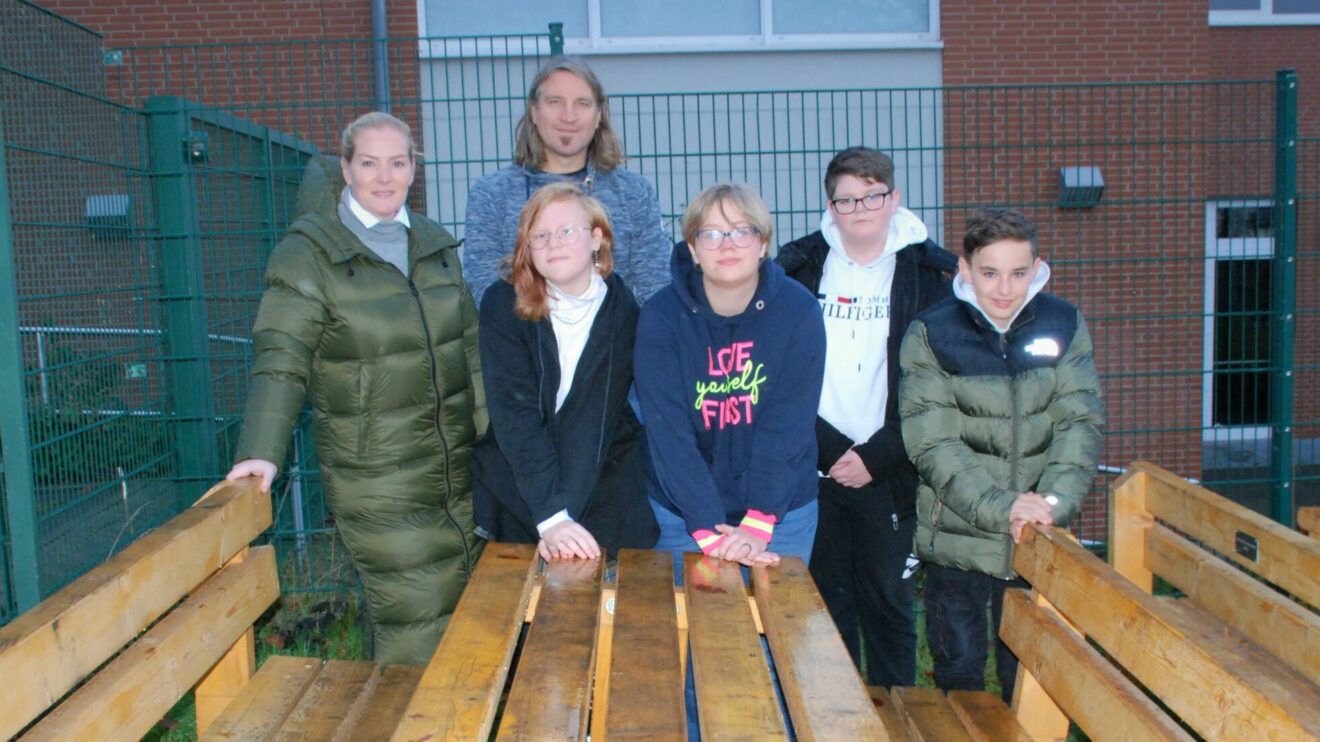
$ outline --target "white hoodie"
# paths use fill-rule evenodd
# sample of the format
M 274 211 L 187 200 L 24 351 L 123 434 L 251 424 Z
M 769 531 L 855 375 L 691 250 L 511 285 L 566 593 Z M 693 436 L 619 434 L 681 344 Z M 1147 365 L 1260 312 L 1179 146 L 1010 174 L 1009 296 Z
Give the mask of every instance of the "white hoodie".
M 866 265 L 857 264 L 848 256 L 832 214 L 827 209 L 821 219 L 820 230 L 829 247 L 817 296 L 822 307 L 827 339 L 825 373 L 819 415 L 855 443 L 865 442 L 884 425 L 888 388 L 887 352 L 890 329 L 890 300 L 897 253 L 908 245 L 924 242 L 928 237 L 928 230 L 918 217 L 906 208 L 898 208 L 891 220 L 884 250 L 880 257 Z
M 1051 270 L 1045 261 L 1041 260 L 1027 292 L 1026 297 L 1004 328 L 999 327 L 993 319 L 985 312 L 976 299 L 974 288 L 963 278 L 961 271 L 954 277 L 952 289 L 954 296 L 976 308 L 986 319 L 993 328 L 1001 335 L 1011 328 L 1013 323 L 1022 310 L 1044 287 L 1051 275 Z

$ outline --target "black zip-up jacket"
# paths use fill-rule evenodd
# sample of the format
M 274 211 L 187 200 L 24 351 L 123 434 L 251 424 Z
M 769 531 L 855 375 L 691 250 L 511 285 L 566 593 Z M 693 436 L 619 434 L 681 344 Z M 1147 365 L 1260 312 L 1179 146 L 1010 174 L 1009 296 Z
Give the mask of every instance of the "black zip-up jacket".
M 658 537 L 658 528 L 646 499 L 645 432 L 635 417 L 627 396 L 633 380 L 633 352 L 639 310 L 633 293 L 615 273 L 606 279 L 607 293 L 592 325 L 570 391 L 558 413 L 554 408 L 561 377 L 556 337 L 549 317 L 532 323 L 514 314 L 515 290 L 507 281 L 497 281 L 486 290 L 480 308 L 480 344 L 482 369 L 492 375 L 487 381 L 490 433 L 478 442 L 472 459 L 476 523 L 499 541 L 534 543 L 538 540 L 537 524 L 564 509 L 610 553 L 621 547 L 650 548 Z
M 902 340 L 908 326 L 917 315 L 951 293 L 950 277 L 957 269 L 957 258 L 930 239 L 906 246 L 896 253 L 896 265 L 891 291 L 891 313 L 887 369 L 889 391 L 884 426 L 866 441 L 856 443 L 818 415 L 815 428 L 818 447 L 818 470 L 825 473 L 849 448 L 855 448 L 874 481 L 872 486 L 886 485 L 894 501 L 894 514 L 901 519 L 915 514 L 917 476 L 904 448 L 898 411 L 899 357 Z M 829 246 L 821 232 L 817 232 L 781 246 L 776 259 L 787 274 L 814 294 L 818 293 Z

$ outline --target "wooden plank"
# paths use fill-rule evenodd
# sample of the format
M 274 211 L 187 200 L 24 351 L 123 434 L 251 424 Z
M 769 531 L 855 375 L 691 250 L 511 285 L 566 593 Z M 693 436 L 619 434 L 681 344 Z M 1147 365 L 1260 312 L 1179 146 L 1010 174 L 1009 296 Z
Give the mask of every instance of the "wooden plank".
M 1013 567 L 1063 613 L 1190 726 L 1209 738 L 1269 739 L 1298 739 L 1312 733 L 1297 715 L 1303 711 L 1275 699 L 1246 680 L 1180 631 L 1153 597 L 1146 594 L 1057 529 L 1029 528 L 1014 553 Z
M 911 742 L 911 738 L 908 733 L 906 723 L 898 710 L 889 690 L 881 687 L 873 686 L 867 686 L 867 691 L 888 735 L 891 742 Z
M 224 567 L 183 602 L 76 691 L 31 729 L 24 739 L 55 739 L 138 740 L 175 704 L 279 596 L 272 546 L 253 547 L 245 561 Z
M 689 552 L 684 559 L 684 586 L 688 609 L 689 635 L 702 739 L 739 740 L 787 740 L 788 736 L 764 649 L 749 606 L 740 564 Z
M 1195 642 L 1226 667 L 1231 667 L 1247 684 L 1268 696 L 1282 708 L 1288 709 L 1302 726 L 1311 734 L 1310 738 L 1320 740 L 1320 688 L 1242 634 L 1187 599 L 1162 597 L 1157 599 L 1173 624 L 1191 641 Z
M 1164 526 L 1160 524 L 1147 532 L 1147 559 L 1152 569 L 1209 612 L 1236 629 L 1313 683 L 1320 684 L 1320 615 L 1302 606 Z
M 277 742 L 313 742 L 322 740 L 347 739 L 361 709 L 360 697 L 368 696 L 376 678 L 377 666 L 370 662 L 331 660 L 326 663 L 272 738 Z
M 196 726 L 198 734 L 204 734 L 215 720 L 235 699 L 252 676 L 256 665 L 254 629 L 249 628 L 230 648 L 215 666 L 210 669 L 194 689 L 194 701 L 196 716 Z
M 949 704 L 973 740 L 977 742 L 1029 742 L 1033 739 L 1017 720 L 999 696 L 985 691 L 951 691 L 948 695 Z
M 399 740 L 487 740 L 525 615 L 536 563 L 534 546 L 488 542 L 435 654 L 431 659 L 392 739 Z
M 802 560 L 795 557 L 785 557 L 776 567 L 753 567 L 754 594 L 795 731 L 799 740 L 889 739 L 827 610 Z
M 611 664 L 616 591 L 614 577 L 607 571 L 607 580 L 602 589 L 600 602 L 592 694 L 592 706 L 590 734 L 593 739 L 604 739 L 606 732 L 604 723 L 607 716 L 609 689 L 609 668 Z
M 1016 719 L 1033 739 L 1065 739 L 1068 735 L 1070 721 L 1067 716 L 1029 670 L 1019 662 L 1011 706 Z M 1031 594 L 1036 605 L 1046 610 L 1069 626 L 1075 634 L 1079 634 L 1075 626 L 1071 625 L 1043 595 L 1033 590 Z
M 1026 590 L 1007 590 L 1000 636 L 1064 711 L 1096 742 L 1138 740 L 1191 740 L 1190 736 L 1115 667 L 1054 613 L 1033 603 Z
M 1154 516 L 1257 574 L 1311 605 L 1320 606 L 1320 543 L 1204 488 L 1194 485 L 1171 473 L 1147 462 L 1139 462 L 1133 467 L 1140 467 L 1150 477 L 1146 496 L 1149 509 Z M 1238 553 L 1238 545 L 1254 539 L 1254 558 Z
M 271 656 L 240 693 L 200 737 L 201 742 L 265 740 L 270 738 L 279 728 L 320 671 L 323 663 L 319 658 Z
M 194 689 L 195 715 L 197 734 L 203 734 L 220 714 L 240 693 L 256 669 L 254 629 L 249 628 L 219 661 L 203 676 Z M 230 563 L 241 562 L 249 552 L 245 547 L 231 559 Z
M 1153 589 L 1153 575 L 1144 560 L 1144 532 L 1153 525 L 1154 521 L 1147 507 L 1146 494 L 1149 478 L 1145 471 L 1135 464 L 1111 485 L 1109 504 L 1108 533 L 1108 561 L 1115 570 L 1149 595 Z
M 680 742 L 687 739 L 683 673 L 680 667 L 674 585 L 674 564 L 672 553 L 623 549 L 619 551 L 612 651 L 608 667 L 608 704 L 595 713 L 605 713 L 606 740 L 650 740 Z
M 931 688 L 900 687 L 892 689 L 896 704 L 907 724 L 910 737 L 915 742 L 960 742 L 974 739 L 951 706 L 943 691 Z
M 1320 506 L 1298 508 L 1298 526 L 1300 530 L 1308 534 L 1313 538 L 1320 539 Z
M 389 740 L 400 720 L 424 672 L 424 667 L 408 665 L 391 665 L 382 669 L 369 695 L 364 694 L 361 705 L 361 711 L 351 729 L 341 737 L 354 742 L 385 742 Z
M 505 705 L 497 740 L 585 739 L 587 733 L 591 683 L 604 559 L 592 560 L 563 560 L 550 562 L 546 566 L 535 618 L 529 628 L 520 656 L 519 667 Z
M 0 739 L 8 739 L 67 692 L 241 550 L 271 524 L 271 497 L 262 494 L 254 479 L 218 485 L 207 500 L 178 515 L 0 629 L 0 678 L 25 678 L 5 689 L 5 701 L 0 710 Z

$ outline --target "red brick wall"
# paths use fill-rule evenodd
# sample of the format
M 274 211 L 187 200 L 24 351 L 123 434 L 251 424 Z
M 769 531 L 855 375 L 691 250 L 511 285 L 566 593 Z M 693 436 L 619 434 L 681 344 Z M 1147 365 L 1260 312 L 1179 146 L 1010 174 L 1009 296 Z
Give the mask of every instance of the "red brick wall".
M 336 141 L 344 123 L 372 108 L 373 88 L 370 2 L 363 0 L 239 0 L 228 2 L 205 0 L 49 0 L 46 7 L 104 34 L 106 48 L 177 44 L 179 48 L 127 50 L 121 67 L 106 67 L 108 94 L 131 105 L 142 105 L 151 95 L 178 95 L 309 140 L 325 150 L 337 151 Z M 419 73 L 414 42 L 396 42 L 389 45 L 390 85 L 395 114 L 417 127 L 421 124 L 417 106 Z M 391 2 L 388 36 L 404 39 L 418 36 L 415 2 Z
M 948 241 L 957 246 L 965 210 L 987 204 L 1021 207 L 1041 226 L 1041 248 L 1056 270 L 1051 289 L 1081 307 L 1088 318 L 1105 384 L 1108 421 L 1103 463 L 1120 466 L 1136 458 L 1152 458 L 1186 476 L 1200 475 L 1202 329 L 1205 180 L 1201 147 L 1184 143 L 1202 136 L 1203 92 L 1183 85 L 1130 87 L 1116 84 L 1153 81 L 1180 83 L 1208 78 L 1207 10 L 1204 1 L 1039 3 L 1028 0 L 946 0 L 940 5 L 945 86 L 975 86 L 945 91 L 945 202 L 950 205 Z M 1101 166 L 1107 184 L 1101 207 L 1081 211 L 1056 208 L 1060 166 Z M 1083 538 L 1104 538 L 1102 497 L 1095 497 L 1084 514 Z M 987 89 L 983 87 L 1043 84 L 1077 87 Z
M 45 0 L 44 7 L 104 34 L 108 47 L 172 44 L 226 43 L 320 39 L 370 38 L 371 32 L 370 2 L 365 0 L 174 0 Z M 389 34 L 393 37 L 417 36 L 416 3 L 394 2 L 389 4 L 390 19 Z

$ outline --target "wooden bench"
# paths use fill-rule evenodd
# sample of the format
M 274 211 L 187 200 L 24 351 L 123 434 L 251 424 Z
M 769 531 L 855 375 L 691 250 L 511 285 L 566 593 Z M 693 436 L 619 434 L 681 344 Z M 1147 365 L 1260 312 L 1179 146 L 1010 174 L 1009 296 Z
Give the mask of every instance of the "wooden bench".
M 532 547 L 489 543 L 432 662 L 428 666 L 394 736 L 395 740 L 486 740 L 494 729 L 499 739 L 582 739 L 589 731 L 593 740 L 686 740 L 683 634 L 689 635 L 702 732 L 705 739 L 787 739 L 788 720 L 801 740 L 882 740 L 889 739 L 801 560 L 787 558 L 779 567 L 753 569 L 751 599 L 738 566 L 689 554 L 685 566 L 685 589 L 676 595 L 670 553 L 622 550 L 613 582 L 604 581 L 600 561 L 550 563 L 540 576 Z M 782 714 L 758 628 L 762 626 L 782 688 L 789 719 Z M 508 687 L 502 714 L 496 718 L 503 690 Z M 526 635 L 514 660 L 526 617 Z
M 1311 507 L 1303 507 L 1298 509 L 1298 528 L 1303 532 L 1308 534 L 1313 538 L 1320 539 L 1320 506 L 1313 506 Z
M 1015 551 L 1014 567 L 1033 589 L 1007 591 L 1000 635 L 1021 661 L 1012 710 L 990 695 L 907 688 L 872 692 L 890 728 L 915 740 L 1063 739 L 1070 719 L 1093 740 L 1194 739 L 1188 730 L 1204 739 L 1320 740 L 1320 544 L 1152 464 L 1137 462 L 1111 488 L 1109 565 L 1088 551 L 1062 529 L 1031 528 Z M 1174 586 L 1184 597 L 1152 596 L 1155 574 Z
M 1018 550 L 1014 566 L 1050 605 L 1021 594 L 1006 602 L 1002 635 L 1049 694 L 1018 713 L 1025 719 L 1048 719 L 1051 699 L 1093 739 L 1189 739 L 1186 728 L 1206 739 L 1320 739 L 1320 590 L 1320 543 L 1147 462 L 1136 462 L 1111 488 L 1109 567 L 1056 530 L 1037 530 Z M 1155 575 L 1172 584 L 1184 597 L 1153 597 Z M 1091 640 L 1084 642 L 1073 627 Z
M 248 547 L 251 541 L 271 524 L 271 499 L 251 483 L 217 486 L 206 499 L 160 527 L 0 629 L 0 675 L 5 703 L 0 704 L 0 739 L 52 739 L 139 740 L 184 695 L 195 686 L 199 727 L 214 716 L 251 674 L 254 663 L 252 624 L 279 596 L 274 554 L 269 546 Z

